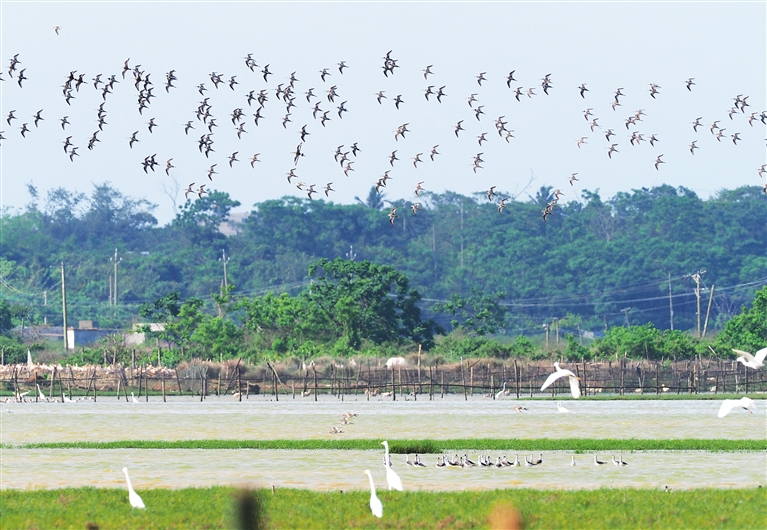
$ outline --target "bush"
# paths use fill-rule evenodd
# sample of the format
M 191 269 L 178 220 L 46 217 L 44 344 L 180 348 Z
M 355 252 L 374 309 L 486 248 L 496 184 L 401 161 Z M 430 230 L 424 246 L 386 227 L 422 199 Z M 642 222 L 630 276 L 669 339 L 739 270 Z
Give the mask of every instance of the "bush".
M 27 359 L 27 347 L 17 339 L 4 336 L 0 336 L 0 349 L 2 349 L 5 364 L 11 364 L 26 363 Z

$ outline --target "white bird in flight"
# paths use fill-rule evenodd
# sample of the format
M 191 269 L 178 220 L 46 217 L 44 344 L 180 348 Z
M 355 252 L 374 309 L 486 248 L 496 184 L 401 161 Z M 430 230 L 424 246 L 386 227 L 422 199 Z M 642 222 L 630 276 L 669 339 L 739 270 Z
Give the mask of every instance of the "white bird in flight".
M 389 491 L 395 489 L 399 491 L 403 491 L 402 483 L 400 478 L 391 468 L 391 466 L 386 466 L 386 475 L 387 483 L 389 487 Z M 384 441 L 380 443 L 385 446 L 385 461 L 389 461 L 389 450 L 388 441 Z
M 735 408 L 741 408 L 745 409 L 748 413 L 753 413 L 751 409 L 756 410 L 754 401 L 750 398 L 746 397 L 742 397 L 741 399 L 737 400 L 731 399 L 725 400 L 722 404 L 718 413 L 718 417 L 721 418 L 725 416 L 731 412 Z
M 124 472 L 126 480 L 129 493 L 129 501 L 132 507 L 135 508 L 144 509 L 145 507 L 144 503 L 140 496 L 133 490 L 129 476 L 127 468 L 123 466 L 122 471 Z
M 732 350 L 738 354 L 737 361 L 742 363 L 744 366 L 756 369 L 764 366 L 764 361 L 767 356 L 767 348 L 763 348 L 753 355 L 745 351 L 734 349 Z
M 372 512 L 376 517 L 381 518 L 383 513 L 383 506 L 379 498 L 377 497 L 374 484 L 370 470 L 365 470 L 364 473 L 368 476 L 370 484 L 371 492 L 370 503 L 370 507 Z
M 554 362 L 554 366 L 556 371 L 549 376 L 541 387 L 541 391 L 543 391 L 561 377 L 567 376 L 568 378 L 573 398 L 578 399 L 581 394 L 579 384 L 579 379 L 572 371 L 561 369 L 558 362 Z

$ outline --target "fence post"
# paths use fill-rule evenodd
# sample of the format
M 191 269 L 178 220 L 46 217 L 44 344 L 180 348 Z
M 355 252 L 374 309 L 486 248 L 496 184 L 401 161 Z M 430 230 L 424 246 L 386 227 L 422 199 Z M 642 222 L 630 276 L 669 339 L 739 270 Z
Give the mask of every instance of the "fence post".
M 314 397 L 315 403 L 317 400 L 317 394 L 318 390 L 317 377 L 316 366 L 312 365 L 313 374 L 314 390 Z

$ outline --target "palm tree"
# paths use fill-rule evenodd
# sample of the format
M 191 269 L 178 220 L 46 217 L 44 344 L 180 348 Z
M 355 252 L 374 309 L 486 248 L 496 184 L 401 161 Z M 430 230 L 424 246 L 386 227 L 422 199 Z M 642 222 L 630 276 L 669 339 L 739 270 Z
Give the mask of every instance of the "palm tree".
M 379 210 L 385 205 L 383 200 L 384 194 L 377 191 L 375 186 L 371 186 L 370 190 L 367 197 L 365 201 L 363 201 L 357 196 L 354 197 L 359 203 L 370 208 Z

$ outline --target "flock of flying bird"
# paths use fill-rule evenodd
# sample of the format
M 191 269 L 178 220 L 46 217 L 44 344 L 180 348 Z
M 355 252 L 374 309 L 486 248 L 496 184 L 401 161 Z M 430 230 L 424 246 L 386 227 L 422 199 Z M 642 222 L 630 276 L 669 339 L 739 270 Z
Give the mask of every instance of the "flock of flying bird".
M 84 85 L 90 85 L 101 94 L 102 101 L 97 110 L 97 128 L 87 141 L 87 149 L 94 150 L 107 123 L 107 99 L 119 83 L 132 82 L 136 92 L 137 110 L 142 116 L 150 111 L 155 89 L 150 73 L 126 59 L 119 73 L 106 76 L 100 73 L 90 79 L 74 70 L 65 77 L 61 95 L 70 107 Z M 333 84 L 322 95 L 312 86 L 300 94 L 296 72 L 292 72 L 287 80 L 274 87 L 275 105 L 284 105 L 285 113 L 280 122 L 286 130 L 295 117 L 293 112 L 304 99 L 311 108 L 311 115 L 324 129 L 329 121 L 342 118 L 350 111 L 347 100 L 342 100 L 339 85 Z M 167 125 L 182 129 L 187 137 L 192 130 L 202 133 L 197 141 L 198 151 L 208 159 L 215 151 L 215 129 L 219 128 L 209 93 L 221 87 L 236 91 L 238 86 L 252 83 L 238 80 L 239 75 L 226 76 L 214 71 L 209 74 L 211 90 L 204 81 L 196 87 L 202 99 L 193 113 L 194 117 L 183 124 Z M 248 132 L 246 128 L 249 113 L 256 128 L 266 117 L 266 105 L 271 95 L 267 88 L 243 92 L 244 104 L 232 110 L 227 117 L 239 140 Z M 287 180 L 310 198 L 323 192 L 326 198 L 334 190 L 332 181 L 324 185 L 308 184 L 300 180 L 297 171 L 298 162 L 306 155 L 304 149 L 310 135 L 308 122 L 299 128 L 292 167 L 286 174 Z M 638 109 L 624 120 L 631 146 L 638 146 L 645 141 L 653 147 L 661 140 L 658 134 L 642 134 L 636 128 L 646 114 L 643 109 Z M 767 111 L 747 113 L 749 95 L 740 94 L 733 98 L 734 105 L 727 113 L 731 121 L 737 115 L 747 115 L 748 125 L 753 126 L 756 121 L 767 125 Z M 339 145 L 333 154 L 335 162 L 339 164 L 345 176 L 355 171 L 354 165 L 362 147 L 355 141 L 349 148 Z M 423 93 L 425 100 L 440 103 L 449 96 L 447 85 L 429 84 L 435 65 L 428 65 L 422 71 L 426 87 Z M 486 113 L 484 105 L 480 104 L 480 92 L 484 82 L 491 82 L 486 71 L 475 76 L 479 89 L 466 98 L 473 117 L 479 122 Z M 536 88 L 523 88 L 515 77 L 516 69 L 505 75 L 505 83 L 515 101 L 537 96 Z M 7 73 L 22 89 L 28 77 L 19 55 L 15 54 L 10 61 Z M 260 67 L 250 52 L 244 58 L 245 68 L 270 83 L 270 63 Z M 721 120 L 716 120 L 708 128 L 718 141 L 728 138 L 736 145 L 741 139 L 741 133 L 726 134 Z M 376 191 L 380 193 L 391 177 L 399 149 L 394 149 L 388 158 L 389 167 L 374 183 Z M 334 69 L 326 68 L 319 70 L 318 80 L 327 85 L 333 75 L 342 76 L 350 66 L 341 60 Z M 241 161 L 237 150 L 227 157 L 226 162 L 214 162 L 201 177 L 212 181 L 220 164 L 227 164 L 231 168 Z M 376 101 L 383 106 L 385 99 L 392 102 L 396 111 L 408 103 L 403 93 L 389 98 L 383 89 L 374 94 Z M 383 58 L 381 69 L 386 78 L 393 77 L 400 66 L 390 50 Z M 498 135 L 507 142 L 516 137 L 502 114 L 493 122 Z M 440 153 L 438 144 L 410 158 L 416 170 L 427 158 L 433 162 Z M 186 200 L 192 195 L 201 198 L 210 191 L 196 179 L 183 190 Z M 612 140 L 619 135 L 611 127 L 604 132 L 609 159 L 619 152 L 619 143 Z M 502 214 L 511 197 L 500 197 L 494 184 L 485 193 L 489 202 L 498 199 L 497 212 Z M 81 156 L 71 134 L 63 139 L 63 150 L 71 161 Z M 553 213 L 563 192 L 558 187 L 541 213 L 544 221 Z M 416 199 L 408 205 L 415 216 L 423 205 L 418 200 L 426 189 L 424 180 L 413 187 Z M 590 107 L 582 112 L 590 131 L 595 132 L 602 127 Z M 146 156 L 141 164 L 146 174 L 162 164 L 154 153 Z M 171 70 L 164 75 L 164 89 L 167 93 L 176 88 L 176 70 Z M 545 97 L 555 88 L 550 72 L 539 81 Z M 614 112 L 621 106 L 625 88 L 615 90 L 611 106 Z M 394 140 L 406 139 L 410 123 L 404 123 L 394 131 Z M 483 168 L 483 151 L 473 157 L 471 168 L 474 173 Z M 127 145 L 131 149 L 140 141 L 141 130 L 137 130 L 128 137 Z M 661 95 L 661 86 L 651 82 L 648 96 L 654 100 Z M 465 118 L 457 121 L 453 131 L 457 139 L 466 130 L 463 126 Z M 31 118 L 36 129 L 45 118 L 41 108 Z M 155 127 L 164 127 L 153 116 L 146 124 L 150 136 Z M 395 205 L 388 211 L 388 222 L 393 225 L 399 216 Z M 702 117 L 698 117 L 691 123 L 694 133 L 704 126 Z M 18 128 L 25 139 L 32 130 L 27 121 Z M 258 152 L 248 157 L 251 168 L 262 161 Z M 171 156 L 163 165 L 166 176 L 175 167 Z M 584 82 L 576 90 L 585 101 L 589 89 Z M 487 131 L 476 137 L 479 147 L 489 140 Z M 68 115 L 58 118 L 63 132 L 70 123 Z M 9 126 L 18 118 L 12 109 L 5 118 Z M 588 144 L 589 136 L 582 136 L 575 142 L 578 148 Z M 688 91 L 692 92 L 696 78 L 690 78 L 684 83 Z M 658 154 L 653 162 L 658 171 L 665 154 Z M 567 180 L 571 187 L 579 178 L 575 171 Z M 759 177 L 767 176 L 767 163 L 758 169 Z M 688 146 L 692 156 L 698 148 L 697 139 Z M 331 109 L 323 109 L 326 100 Z M 61 28 L 55 27 L 57 35 Z

